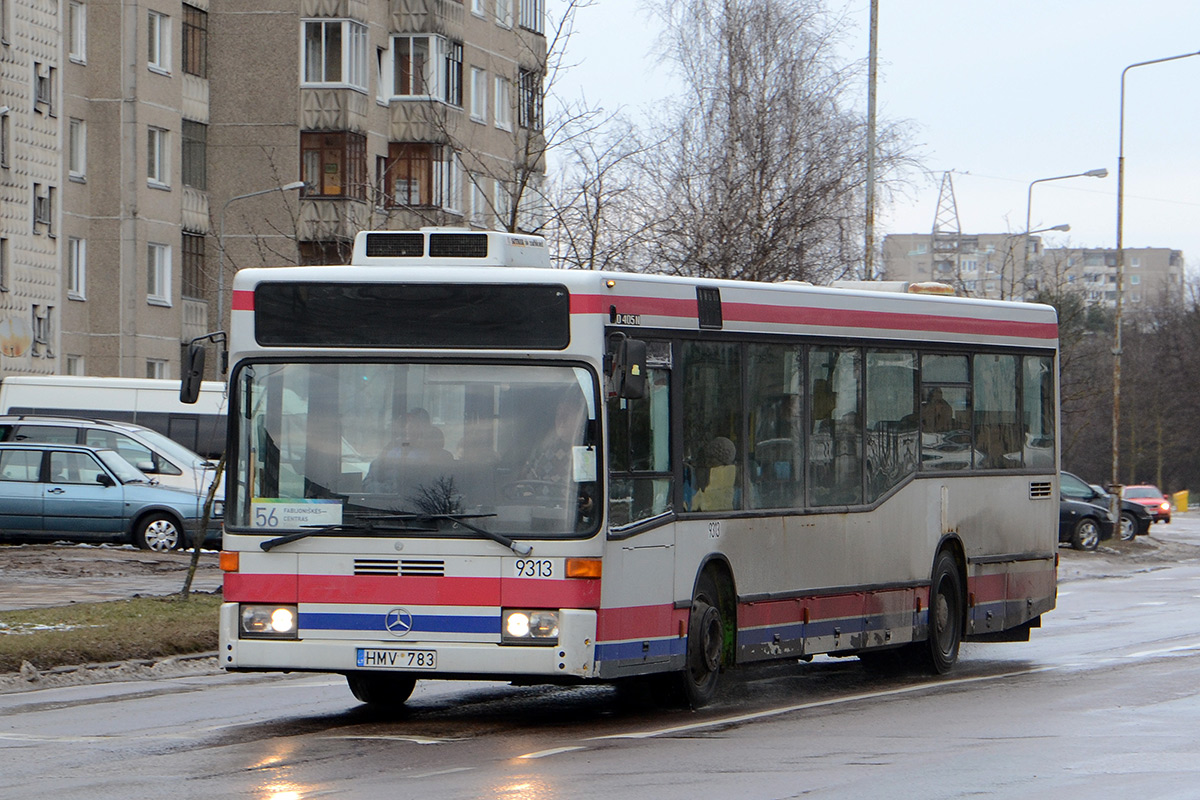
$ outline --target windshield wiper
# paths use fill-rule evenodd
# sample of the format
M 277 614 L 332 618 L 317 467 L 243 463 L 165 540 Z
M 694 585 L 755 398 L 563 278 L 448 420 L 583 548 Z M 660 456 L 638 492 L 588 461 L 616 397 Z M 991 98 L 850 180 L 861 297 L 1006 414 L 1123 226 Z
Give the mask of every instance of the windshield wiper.
M 438 513 L 401 512 L 360 517 L 355 524 L 342 523 L 314 526 L 310 529 L 280 536 L 260 543 L 260 548 L 267 552 L 275 547 L 315 535 L 341 531 L 387 531 L 436 530 L 429 527 L 415 528 L 409 524 L 395 525 L 379 524 L 389 522 L 412 523 L 447 521 L 455 523 L 483 537 L 496 542 L 512 550 L 515 554 L 524 556 L 532 553 L 532 546 L 472 524 L 466 520 L 496 516 L 493 514 Z
M 434 521 L 441 520 L 451 521 L 481 536 L 492 540 L 512 550 L 515 554 L 525 556 L 530 554 L 533 549 L 531 545 L 514 540 L 501 534 L 490 531 L 465 521 L 468 519 L 497 516 L 493 514 L 431 513 L 414 515 L 420 519 L 426 519 Z
M 392 521 L 410 521 L 415 519 L 414 515 L 408 514 L 361 516 L 355 523 L 344 523 L 304 526 L 305 530 L 283 535 L 260 543 L 260 548 L 267 552 L 275 547 L 312 536 L 341 531 L 371 532 L 382 531 L 409 531 L 415 529 L 409 525 L 395 525 L 377 524 Z M 418 530 L 435 530 L 428 527 L 423 527 Z

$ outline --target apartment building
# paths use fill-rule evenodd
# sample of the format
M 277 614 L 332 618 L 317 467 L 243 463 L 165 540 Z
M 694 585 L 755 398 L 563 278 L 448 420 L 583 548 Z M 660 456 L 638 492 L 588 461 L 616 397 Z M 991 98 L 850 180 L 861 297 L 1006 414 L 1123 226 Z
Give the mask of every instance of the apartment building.
M 939 236 L 928 234 L 894 234 L 884 237 L 882 256 L 885 278 L 890 280 L 937 281 L 951 284 L 963 295 L 996 299 L 1028 299 L 1041 289 L 1080 291 L 1087 302 L 1115 305 L 1117 256 L 1116 249 L 1078 248 L 1045 248 L 1041 236 L 1025 236 L 1018 233 Z M 1181 251 L 1167 248 L 1126 248 L 1123 303 L 1133 307 L 1159 303 L 1164 299 L 1181 297 L 1184 290 L 1184 258 Z
M 446 225 L 512 229 L 536 227 L 536 191 L 543 172 L 542 87 L 546 56 L 542 0 L 27 0 L 0 0 L 0 265 L 0 373 L 178 377 L 181 344 L 226 325 L 233 274 L 241 267 L 346 262 L 354 234 L 361 229 Z

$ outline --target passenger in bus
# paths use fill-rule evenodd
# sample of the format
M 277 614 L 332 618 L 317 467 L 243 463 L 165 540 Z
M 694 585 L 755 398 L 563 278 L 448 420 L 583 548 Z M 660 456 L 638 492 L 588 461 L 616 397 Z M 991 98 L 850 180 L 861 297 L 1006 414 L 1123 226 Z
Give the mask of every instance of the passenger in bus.
M 519 474 L 522 480 L 550 482 L 565 486 L 573 479 L 573 447 L 582 444 L 586 411 L 582 397 L 576 390 L 563 393 L 556 404 L 554 422 L 534 448 Z
M 378 493 L 394 493 L 400 490 L 406 465 L 437 465 L 454 463 L 453 455 L 444 448 L 444 434 L 432 423 L 428 410 L 417 408 L 405 413 L 398 432 L 372 463 L 363 484 L 363 491 Z
M 952 430 L 954 421 L 954 413 L 950 404 L 944 399 L 941 388 L 935 387 L 930 390 L 928 398 L 921 412 L 923 430 L 928 433 L 939 432 L 946 432 Z
M 700 464 L 693 469 L 693 478 L 695 482 L 695 489 L 689 505 L 689 510 L 700 511 L 730 510 L 736 507 L 737 468 L 736 463 L 736 447 L 730 439 L 722 436 L 717 436 L 707 443 L 701 451 Z

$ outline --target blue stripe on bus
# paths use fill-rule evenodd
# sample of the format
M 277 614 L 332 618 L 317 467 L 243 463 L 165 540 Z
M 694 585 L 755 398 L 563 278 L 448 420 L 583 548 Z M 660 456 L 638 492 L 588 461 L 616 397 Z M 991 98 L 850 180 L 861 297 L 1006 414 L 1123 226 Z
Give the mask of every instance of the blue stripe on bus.
M 498 615 L 485 617 L 442 615 L 413 615 L 411 633 L 427 633 L 501 634 L 501 621 Z M 316 613 L 310 612 L 299 614 L 299 627 L 302 633 L 306 630 L 334 630 L 386 632 L 385 614 Z
M 672 637 L 667 639 L 655 639 L 624 642 L 597 644 L 595 648 L 595 660 L 600 661 L 639 661 L 649 658 L 658 658 L 684 654 L 686 645 L 686 639 Z M 648 642 L 648 649 L 644 649 L 644 642 Z

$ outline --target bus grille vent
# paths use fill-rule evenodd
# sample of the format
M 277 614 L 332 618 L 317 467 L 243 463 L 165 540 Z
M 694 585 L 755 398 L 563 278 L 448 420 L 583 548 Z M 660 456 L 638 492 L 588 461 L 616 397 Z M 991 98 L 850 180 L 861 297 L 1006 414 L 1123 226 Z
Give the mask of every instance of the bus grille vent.
M 442 577 L 445 573 L 445 562 L 440 560 L 408 560 L 359 558 L 354 560 L 354 574 L 366 576 L 390 576 L 421 577 L 425 576 Z
M 429 234 L 429 257 L 488 258 L 488 235 L 481 233 L 452 233 L 448 234 Z
M 1029 489 L 1030 499 L 1046 499 L 1052 497 L 1052 483 L 1049 481 L 1039 481 L 1035 482 L 1031 482 Z
M 399 575 L 399 570 L 398 561 L 395 559 L 378 559 L 360 558 L 354 560 L 354 575 Z
M 371 257 L 424 257 L 424 236 L 419 233 L 371 233 L 366 236 L 366 256 Z
M 436 560 L 402 560 L 400 564 L 400 574 L 403 576 L 429 576 L 442 577 L 445 573 L 445 566 L 444 561 Z

